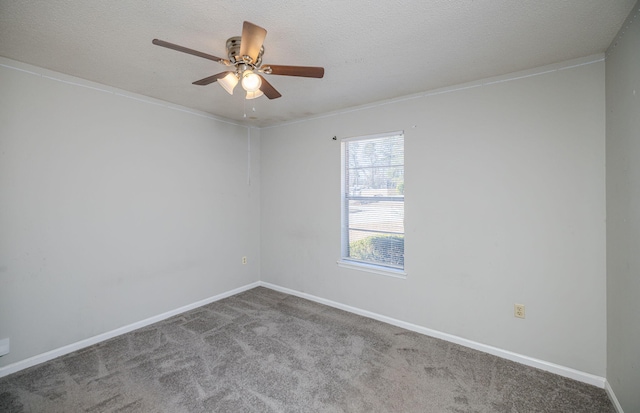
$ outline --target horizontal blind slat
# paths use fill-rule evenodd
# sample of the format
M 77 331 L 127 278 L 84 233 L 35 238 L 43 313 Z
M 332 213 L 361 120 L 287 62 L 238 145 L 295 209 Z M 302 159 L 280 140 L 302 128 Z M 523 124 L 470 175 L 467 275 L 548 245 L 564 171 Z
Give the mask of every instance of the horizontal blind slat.
M 404 268 L 404 137 L 402 132 L 391 133 L 343 140 L 344 156 L 344 174 L 343 213 L 347 225 L 343 228 L 343 242 L 347 243 L 347 247 L 342 250 L 348 252 L 344 258 L 397 268 Z

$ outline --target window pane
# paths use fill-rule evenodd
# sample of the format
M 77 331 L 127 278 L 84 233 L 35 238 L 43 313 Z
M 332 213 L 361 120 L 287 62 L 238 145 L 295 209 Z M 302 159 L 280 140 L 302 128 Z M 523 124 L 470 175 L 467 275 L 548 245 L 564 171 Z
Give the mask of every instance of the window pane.
M 350 169 L 354 168 L 381 165 L 404 165 L 404 154 L 403 135 L 394 136 L 371 139 L 356 140 L 347 142 L 349 153 L 348 165 Z
M 403 166 L 376 166 L 372 167 L 367 167 L 353 168 L 349 169 L 348 196 L 402 196 L 404 187 L 404 170 Z
M 394 133 L 387 136 L 378 135 L 371 138 L 354 138 L 343 141 L 343 225 L 343 258 L 395 268 L 404 268 L 404 136 L 400 133 Z
M 404 234 L 404 203 L 401 201 L 386 201 L 382 200 L 349 200 L 349 229 L 367 230 L 378 232 L 388 232 L 396 234 Z
M 353 230 L 349 230 L 349 258 L 356 260 L 393 267 L 400 268 L 404 268 L 404 235 L 392 235 L 380 233 L 376 233 Z

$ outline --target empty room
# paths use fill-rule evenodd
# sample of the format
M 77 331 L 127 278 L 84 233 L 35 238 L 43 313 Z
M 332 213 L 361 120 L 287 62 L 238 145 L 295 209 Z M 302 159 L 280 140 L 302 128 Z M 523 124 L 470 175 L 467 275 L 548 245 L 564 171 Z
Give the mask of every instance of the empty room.
M 639 0 L 441 0 L 372 2 L 214 1 L 0 1 L 0 412 L 640 412 L 640 15 Z

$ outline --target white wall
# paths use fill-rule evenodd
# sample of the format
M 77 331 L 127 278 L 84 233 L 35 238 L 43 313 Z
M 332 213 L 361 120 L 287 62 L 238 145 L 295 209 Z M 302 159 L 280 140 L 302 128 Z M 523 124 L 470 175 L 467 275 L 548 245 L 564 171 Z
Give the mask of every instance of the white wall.
M 640 195 L 640 22 L 634 16 L 640 15 L 640 2 L 638 2 L 608 52 L 606 63 L 606 80 L 607 130 L 606 135 L 607 215 L 607 379 L 625 412 L 640 412 L 640 312 Z
M 247 185 L 248 165 L 248 128 L 167 106 L 151 100 L 4 59 L 0 60 L 0 278 L 0 339 L 11 338 L 11 354 L 0 358 L 0 367 L 112 330 L 259 280 L 259 133 L 252 130 L 251 186 Z M 241 256 L 249 256 L 249 265 L 241 265 Z
M 605 112 L 604 63 L 599 56 L 567 64 L 575 67 L 549 67 L 515 76 L 511 80 L 434 93 L 386 104 L 261 130 L 261 226 L 261 277 L 263 281 L 592 374 L 604 377 L 606 360 L 605 245 Z M 406 280 L 337 267 L 340 249 L 340 142 L 331 139 L 335 134 L 340 138 L 398 130 L 405 130 L 406 169 Z M 513 318 L 513 303 L 525 303 L 528 317 L 524 320 Z
M 575 62 L 576 67 L 552 67 L 486 82 L 286 125 L 251 131 L 251 185 L 247 185 L 247 129 L 155 101 L 3 59 L 0 65 L 0 339 L 11 337 L 11 353 L 0 359 L 1 367 L 262 279 L 268 282 L 493 346 L 601 376 L 605 376 L 606 345 L 605 309 L 604 62 L 593 58 Z M 340 144 L 330 139 L 396 130 L 406 130 L 406 281 L 338 267 L 340 228 Z M 512 317 L 514 302 L 527 305 L 527 320 Z M 240 265 L 242 255 L 249 256 L 249 265 Z

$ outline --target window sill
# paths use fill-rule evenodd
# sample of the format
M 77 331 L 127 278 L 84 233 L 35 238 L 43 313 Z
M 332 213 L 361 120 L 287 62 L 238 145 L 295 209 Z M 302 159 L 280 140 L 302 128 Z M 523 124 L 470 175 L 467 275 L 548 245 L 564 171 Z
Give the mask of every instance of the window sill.
M 380 266 L 368 264 L 352 261 L 342 260 L 338 260 L 336 264 L 340 267 L 362 271 L 403 279 L 407 279 L 407 274 L 404 270 L 388 268 Z

